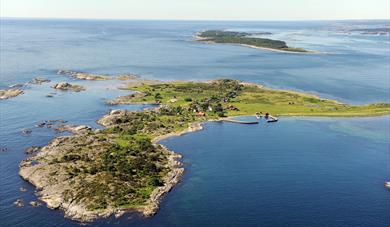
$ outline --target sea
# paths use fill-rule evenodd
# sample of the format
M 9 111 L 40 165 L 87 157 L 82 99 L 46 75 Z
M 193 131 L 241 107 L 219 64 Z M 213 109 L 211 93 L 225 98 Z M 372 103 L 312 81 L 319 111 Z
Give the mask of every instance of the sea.
M 84 124 L 99 128 L 95 121 L 112 109 L 140 110 L 151 106 L 143 105 L 109 106 L 105 101 L 130 93 L 117 87 L 123 86 L 124 81 L 77 81 L 67 76 L 57 74 L 57 70 L 69 70 L 108 75 L 136 74 L 145 79 L 171 80 L 210 80 L 218 78 L 231 78 L 265 85 L 272 88 L 305 92 L 351 104 L 364 104 L 390 101 L 390 35 L 364 34 L 353 29 L 390 27 L 389 20 L 311 21 L 185 21 L 32 19 L 0 18 L 0 90 L 16 84 L 24 84 L 39 76 L 47 78 L 52 82 L 39 85 L 28 84 L 23 87 L 24 94 L 14 98 L 0 101 L 0 145 L 5 151 L 0 152 L 0 226 L 80 226 L 80 223 L 65 218 L 62 211 L 49 209 L 44 206 L 32 207 L 29 202 L 38 200 L 34 187 L 18 176 L 19 163 L 28 156 L 24 150 L 31 146 L 43 146 L 60 134 L 49 128 L 39 128 L 35 126 L 44 120 L 63 120 L 71 124 Z M 258 125 L 241 125 L 225 122 L 209 122 L 204 124 L 204 130 L 160 141 L 168 148 L 183 155 L 185 174 L 182 180 L 163 200 L 159 211 L 154 217 L 144 218 L 129 213 L 119 218 L 111 217 L 97 220 L 86 225 L 93 226 L 390 226 L 390 190 L 384 187 L 384 182 L 390 181 L 390 116 L 350 118 L 281 117 L 277 123 L 262 122 Z M 228 44 L 208 44 L 195 41 L 194 36 L 198 31 L 216 29 L 257 33 L 266 38 L 284 40 L 290 46 L 314 50 L 315 54 L 282 53 Z M 50 87 L 61 81 L 80 84 L 87 88 L 82 92 L 56 92 Z M 18 207 L 12 203 L 21 198 L 26 205 Z M 28 135 L 21 132 L 27 129 L 33 130 Z M 52 98 L 45 96 L 55 92 Z M 22 186 L 28 192 L 20 192 Z

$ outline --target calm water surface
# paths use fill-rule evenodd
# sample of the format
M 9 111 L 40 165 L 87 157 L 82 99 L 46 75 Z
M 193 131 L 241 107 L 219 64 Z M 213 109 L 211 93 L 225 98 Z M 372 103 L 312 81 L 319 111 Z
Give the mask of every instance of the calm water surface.
M 262 83 L 272 87 L 306 91 L 350 103 L 389 102 L 389 37 L 346 34 L 342 28 L 355 25 L 351 22 L 254 22 L 90 21 L 38 20 L 1 20 L 0 33 L 0 87 L 6 87 L 16 83 L 24 83 L 37 76 L 43 76 L 52 80 L 50 84 L 36 85 L 25 88 L 26 94 L 0 103 L 0 146 L 9 148 L 0 154 L 0 226 L 77 226 L 78 224 L 63 218 L 63 213 L 43 207 L 33 208 L 27 206 L 18 209 L 11 204 L 20 197 L 27 203 L 36 199 L 33 187 L 18 177 L 18 163 L 26 157 L 24 150 L 31 145 L 44 145 L 57 135 L 52 130 L 34 128 L 42 120 L 64 119 L 74 124 L 86 124 L 98 127 L 95 121 L 113 107 L 105 105 L 103 101 L 128 93 L 117 89 L 119 81 L 75 81 L 54 73 L 60 68 L 107 74 L 137 73 L 144 77 L 166 80 L 181 79 L 201 80 L 224 77 L 232 77 L 246 81 Z M 160 212 L 153 218 L 144 220 L 131 216 L 125 216 L 119 219 L 110 218 L 96 221 L 91 225 L 146 226 L 375 226 L 390 226 L 390 192 L 383 187 L 383 182 L 390 179 L 390 117 L 386 117 L 339 119 L 315 118 L 282 118 L 277 124 L 241 125 L 226 123 L 206 123 L 204 131 L 162 141 L 170 148 L 184 155 L 186 173 L 182 182 L 163 202 Z M 211 45 L 192 42 L 194 32 L 204 29 L 227 29 L 245 31 L 269 31 L 273 33 L 270 37 L 286 40 L 288 44 L 324 52 L 318 55 L 301 55 L 276 53 L 229 45 Z M 51 99 L 44 96 L 53 91 L 50 86 L 59 81 L 67 81 L 84 85 L 88 91 L 77 93 L 59 92 Z M 366 26 L 383 25 L 386 21 L 361 22 Z M 33 132 L 28 136 L 21 133 L 23 128 L 32 128 Z M 150 106 L 127 106 L 122 108 L 137 110 Z M 19 187 L 26 187 L 29 192 L 21 193 Z

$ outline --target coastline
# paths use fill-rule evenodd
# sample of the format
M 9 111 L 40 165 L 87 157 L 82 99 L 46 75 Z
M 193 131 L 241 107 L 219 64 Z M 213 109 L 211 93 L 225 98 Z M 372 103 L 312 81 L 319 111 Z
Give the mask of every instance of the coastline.
M 137 212 L 146 217 L 152 216 L 157 212 L 162 199 L 180 180 L 184 172 L 183 164 L 179 160 L 181 155 L 168 149 L 158 142 L 168 138 L 202 130 L 204 122 L 213 121 L 221 121 L 221 116 L 209 111 L 210 116 L 194 114 L 200 112 L 187 108 L 182 112 L 176 112 L 179 108 L 169 104 L 161 105 L 153 111 L 142 111 L 112 110 L 100 118 L 96 122 L 106 129 L 87 130 L 68 136 L 58 137 L 54 139 L 39 152 L 21 162 L 19 175 L 37 188 L 39 199 L 46 203 L 48 208 L 55 209 L 60 209 L 64 211 L 65 217 L 82 222 L 90 222 L 98 218 L 113 215 L 117 217 L 127 212 Z M 100 157 L 102 152 L 108 152 L 110 160 L 119 160 L 110 155 L 117 151 L 109 145 L 129 146 L 120 144 L 117 139 L 130 143 L 135 137 L 120 137 L 125 130 L 129 130 L 133 128 L 116 128 L 122 124 L 131 126 L 137 119 L 144 123 L 152 125 L 151 130 L 142 131 L 139 135 L 129 133 L 128 136 L 146 136 L 151 147 L 160 153 L 161 162 L 157 157 L 152 164 L 159 164 L 167 169 L 161 173 L 160 183 L 147 185 L 150 190 L 141 201 L 136 196 L 122 204 L 105 202 L 105 206 L 90 206 L 95 194 L 78 194 L 77 190 L 88 188 L 88 182 L 94 181 L 95 177 L 108 171 L 107 169 L 99 170 L 102 172 L 85 172 L 77 178 L 71 178 L 75 175 L 73 171 L 68 173 L 68 169 L 80 167 L 76 162 L 81 159 L 84 151 L 89 155 Z M 273 89 L 268 90 L 264 86 L 253 83 L 243 83 L 233 80 L 226 79 L 214 81 L 204 82 L 207 86 L 200 87 L 212 91 L 222 86 L 235 89 L 242 89 L 241 85 L 246 86 L 248 94 L 262 94 Z M 143 93 L 142 89 L 121 100 L 120 104 L 140 104 L 135 102 L 131 102 L 133 98 L 138 98 L 142 101 L 153 100 L 156 95 Z M 348 112 L 337 113 L 333 111 L 316 113 L 306 112 L 306 116 L 332 116 L 336 117 L 353 116 Z M 165 122 L 170 128 L 166 130 L 163 121 L 149 120 L 161 113 L 166 113 L 162 116 L 173 118 L 181 115 L 176 121 Z M 254 113 L 253 109 L 247 109 L 240 112 L 231 112 L 227 116 L 231 118 L 239 116 L 251 116 L 247 113 Z M 291 109 L 292 112 L 279 113 L 271 111 L 276 116 L 305 116 Z M 295 94 L 299 97 L 313 99 L 313 95 L 304 95 L 300 96 L 295 92 L 284 94 L 282 91 L 282 97 Z M 95 161 L 81 169 L 88 169 L 102 165 Z M 190 96 L 190 93 L 179 93 L 176 98 Z M 131 184 L 138 181 L 118 181 L 124 184 Z M 147 172 L 146 180 L 155 175 Z M 143 189 L 144 184 L 132 184 L 139 185 L 137 189 Z M 246 103 L 248 99 L 239 99 L 241 103 Z M 162 89 L 159 94 L 162 100 L 164 94 Z M 141 154 L 149 150 L 144 149 L 137 152 Z M 169 98 L 165 98 L 166 103 L 171 103 Z M 389 114 L 386 106 L 383 113 Z M 65 161 L 54 161 L 58 158 L 62 160 L 66 157 Z M 79 158 L 68 158 L 68 154 L 72 157 L 79 156 Z M 322 102 L 317 96 L 315 101 Z M 241 104 L 232 102 L 236 107 Z M 373 112 L 383 116 L 382 112 Z M 104 185 L 110 185 L 106 181 Z M 100 202 L 92 202 L 96 205 Z M 188 92 L 190 87 L 186 87 Z M 245 96 L 244 90 L 242 95 Z
M 276 49 L 272 48 L 261 47 L 245 44 L 236 44 L 238 45 L 255 49 L 258 49 L 268 51 L 276 52 L 280 53 L 297 54 L 302 54 L 306 55 L 313 54 L 323 54 L 320 52 L 316 51 L 308 50 L 304 52 L 296 51 L 288 51 L 280 49 Z
M 91 222 L 99 218 L 105 218 L 115 214 L 115 217 L 119 217 L 126 213 L 131 213 L 133 212 L 142 214 L 145 217 L 150 217 L 157 213 L 161 202 L 165 195 L 171 191 L 180 181 L 183 175 L 185 170 L 182 163 L 178 159 L 182 158 L 181 154 L 175 152 L 158 143 L 161 141 L 173 137 L 181 136 L 186 134 L 203 130 L 203 124 L 207 122 L 216 121 L 221 121 L 221 119 L 205 119 L 205 121 L 190 123 L 187 129 L 158 136 L 152 139 L 153 146 L 161 146 L 168 155 L 168 161 L 167 166 L 170 170 L 164 178 L 164 185 L 156 188 L 153 190 L 148 200 L 147 205 L 137 208 L 108 208 L 103 210 L 89 211 L 80 205 L 64 202 L 62 195 L 56 194 L 51 194 L 52 186 L 47 184 L 45 185 L 46 182 L 39 176 L 33 174 L 38 170 L 28 163 L 28 159 L 21 162 L 19 174 L 23 179 L 29 182 L 36 187 L 38 197 L 41 201 L 45 202 L 48 208 L 53 209 L 62 209 L 65 217 L 82 222 Z M 43 156 L 51 151 L 51 148 L 61 143 L 65 140 L 70 137 L 76 136 L 77 134 L 69 136 L 56 137 L 46 146 L 34 156 Z M 311 117 L 309 116 L 304 116 L 292 115 L 288 117 Z M 100 118 L 97 122 L 103 118 L 108 116 L 111 114 L 107 114 Z M 230 116 L 229 118 L 239 117 L 238 116 Z M 314 117 L 321 117 L 319 116 L 311 116 Z
M 65 217 L 76 221 L 85 222 L 91 222 L 99 218 L 105 218 L 115 214 L 115 217 L 119 217 L 126 213 L 136 212 L 141 214 L 146 217 L 150 217 L 157 213 L 160 204 L 165 195 L 171 191 L 180 181 L 184 173 L 183 164 L 178 160 L 182 157 L 180 154 L 170 150 L 157 142 L 159 142 L 170 137 L 179 136 L 192 132 L 203 130 L 202 123 L 195 122 L 197 123 L 190 123 L 188 128 L 178 132 L 175 132 L 155 137 L 152 141 L 154 146 L 161 146 L 164 152 L 167 156 L 167 167 L 169 168 L 169 172 L 164 176 L 164 185 L 155 188 L 152 192 L 145 206 L 134 208 L 110 208 L 90 211 L 84 206 L 65 201 L 63 195 L 56 193 L 56 190 L 63 185 L 52 185 L 50 180 L 44 179 L 41 174 L 37 174 L 40 170 L 38 166 L 29 160 L 32 157 L 42 157 L 56 152 L 56 146 L 63 143 L 72 137 L 81 135 L 73 132 L 73 135 L 56 137 L 45 146 L 37 153 L 24 160 L 20 164 L 19 175 L 26 181 L 32 184 L 37 190 L 38 199 L 44 202 L 49 209 L 59 209 L 63 211 Z M 110 115 L 110 113 L 105 115 L 97 120 L 98 124 L 100 120 Z

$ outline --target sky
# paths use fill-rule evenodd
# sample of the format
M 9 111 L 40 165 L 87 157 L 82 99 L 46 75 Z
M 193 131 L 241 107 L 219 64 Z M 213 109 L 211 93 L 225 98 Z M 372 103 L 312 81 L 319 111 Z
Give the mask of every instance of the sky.
M 50 18 L 70 18 L 113 19 L 169 19 L 188 20 L 321 20 L 344 19 L 390 19 L 390 0 L 0 0 L 0 17 Z

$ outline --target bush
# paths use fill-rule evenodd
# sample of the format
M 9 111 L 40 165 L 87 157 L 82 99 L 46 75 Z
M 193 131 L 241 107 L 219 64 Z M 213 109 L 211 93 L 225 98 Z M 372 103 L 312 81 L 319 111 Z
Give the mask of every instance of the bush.
M 160 93 L 156 93 L 155 96 L 155 100 L 161 100 L 162 98 L 161 94 Z
M 217 113 L 218 117 L 226 117 L 224 113 L 225 112 L 219 112 Z
M 163 186 L 164 184 L 162 180 L 158 177 L 157 176 L 153 176 L 150 180 L 150 185 L 157 187 L 159 186 Z

